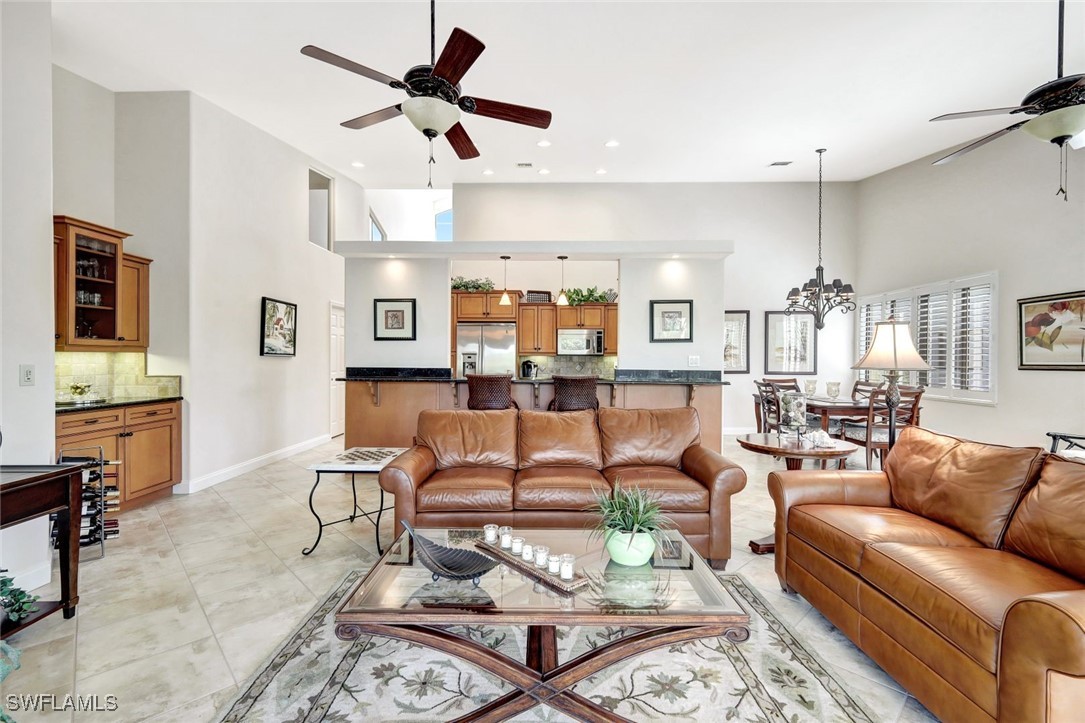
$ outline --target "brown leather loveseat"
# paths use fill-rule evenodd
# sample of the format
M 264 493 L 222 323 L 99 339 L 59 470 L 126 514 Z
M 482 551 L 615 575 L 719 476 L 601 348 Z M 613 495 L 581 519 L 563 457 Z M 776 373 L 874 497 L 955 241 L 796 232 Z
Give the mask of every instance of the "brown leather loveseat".
M 906 428 L 886 461 L 885 471 L 794 471 L 770 473 L 768 484 L 776 506 L 776 571 L 785 590 L 797 591 L 938 717 L 949 722 L 1053 723 L 1085 720 L 1085 464 L 1030 448 L 1014 448 L 975 443 L 916 428 Z
M 654 490 L 666 513 L 700 554 L 718 569 L 724 569 L 731 552 L 730 497 L 744 488 L 747 478 L 742 468 L 699 444 L 700 432 L 696 409 L 690 407 L 670 409 L 601 409 L 570 412 L 430 410 L 420 412 L 415 446 L 385 467 L 379 475 L 379 486 L 395 495 L 395 530 L 403 520 L 417 527 L 478 527 L 489 522 L 519 528 L 588 528 L 595 518 L 585 510 L 620 477 L 622 484 Z

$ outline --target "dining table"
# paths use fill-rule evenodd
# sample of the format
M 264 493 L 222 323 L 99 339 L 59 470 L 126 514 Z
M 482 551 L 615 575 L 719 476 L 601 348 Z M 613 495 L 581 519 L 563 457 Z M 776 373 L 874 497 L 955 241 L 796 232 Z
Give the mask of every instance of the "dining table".
M 869 408 L 869 399 L 834 398 L 815 396 L 806 396 L 806 410 L 808 414 L 814 414 L 820 417 L 822 430 L 829 431 L 830 421 L 834 418 L 866 418 Z M 757 429 L 758 433 L 769 431 L 762 429 L 760 399 L 759 394 L 753 394 L 755 418 L 758 422 Z

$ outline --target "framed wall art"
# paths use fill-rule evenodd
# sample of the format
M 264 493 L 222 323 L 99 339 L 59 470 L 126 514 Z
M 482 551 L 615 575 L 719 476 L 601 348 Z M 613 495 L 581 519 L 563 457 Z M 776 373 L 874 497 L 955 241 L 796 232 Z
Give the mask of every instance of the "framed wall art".
M 416 339 L 416 299 L 374 299 L 374 340 L 412 341 Z
M 650 342 L 692 342 L 692 316 L 693 300 L 650 300 Z
M 813 314 L 806 312 L 767 311 L 765 315 L 766 324 L 765 333 L 765 360 L 764 371 L 765 375 L 790 374 L 817 374 L 817 336 Z
M 1060 370 L 1085 371 L 1085 290 L 1074 292 L 1018 299 L 1018 339 L 1019 359 L 1018 368 L 1024 370 Z
M 260 352 L 261 356 L 295 356 L 297 305 L 268 297 L 262 297 L 261 308 L 261 343 Z
M 749 322 L 750 314 L 749 310 L 732 310 L 724 312 L 724 339 L 723 370 L 725 374 L 738 374 L 750 372 L 749 340 L 750 336 Z

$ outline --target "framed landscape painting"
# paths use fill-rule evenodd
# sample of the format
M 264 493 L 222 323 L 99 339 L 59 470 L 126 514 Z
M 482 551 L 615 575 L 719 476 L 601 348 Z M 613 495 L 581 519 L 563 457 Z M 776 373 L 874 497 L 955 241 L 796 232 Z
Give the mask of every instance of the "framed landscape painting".
M 1018 299 L 1018 326 L 1019 370 L 1062 370 L 1085 371 L 1085 290 L 1075 292 Z
M 415 299 L 374 299 L 374 340 L 390 340 L 403 341 L 416 339 Z
M 746 310 L 724 311 L 724 339 L 723 370 L 725 374 L 749 373 L 750 369 L 749 340 L 750 335 L 749 324 L 750 311 Z
M 766 316 L 765 349 L 765 366 L 764 371 L 765 375 L 786 374 L 817 374 L 817 336 L 813 314 L 806 312 L 799 312 L 767 311 Z
M 263 356 L 295 356 L 297 305 L 268 297 L 262 297 L 261 349 L 259 353 Z
M 650 300 L 650 342 L 692 342 L 692 316 L 693 300 Z

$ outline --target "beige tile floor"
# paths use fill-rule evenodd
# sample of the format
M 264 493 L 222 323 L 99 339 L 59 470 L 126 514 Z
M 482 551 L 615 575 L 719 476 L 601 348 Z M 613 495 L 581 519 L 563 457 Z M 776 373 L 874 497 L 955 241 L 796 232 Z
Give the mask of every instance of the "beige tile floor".
M 191 495 L 177 495 L 156 504 L 121 513 L 121 537 L 109 544 L 107 558 L 80 565 L 80 604 L 75 619 L 55 615 L 7 640 L 22 651 L 22 667 L 4 683 L 3 693 L 42 693 L 117 696 L 116 712 L 16 714 L 16 721 L 207 721 L 237 690 L 325 592 L 350 569 L 368 566 L 377 558 L 372 526 L 363 519 L 326 528 L 320 547 L 310 556 L 300 554 L 312 542 L 316 527 L 306 503 L 314 477 L 305 467 L 343 448 L 338 440 Z M 773 557 L 751 555 L 746 541 L 772 531 L 774 510 L 765 485 L 767 472 L 783 463 L 744 451 L 728 438 L 723 452 L 747 469 L 749 484 L 733 501 L 733 555 L 727 572 L 740 572 L 760 590 L 778 611 L 887 723 L 916 723 L 935 719 L 799 596 L 783 594 L 773 571 Z M 336 519 L 350 508 L 350 478 L 326 476 L 315 501 L 324 519 Z M 359 499 L 365 509 L 375 509 L 379 495 L 374 475 L 359 475 Z M 52 584 L 35 591 L 45 599 L 58 595 L 57 575 Z M 385 543 L 392 538 L 391 514 L 384 517 L 381 533 Z

